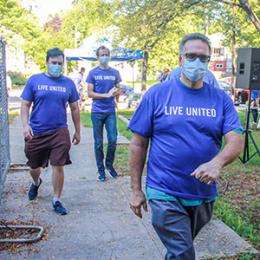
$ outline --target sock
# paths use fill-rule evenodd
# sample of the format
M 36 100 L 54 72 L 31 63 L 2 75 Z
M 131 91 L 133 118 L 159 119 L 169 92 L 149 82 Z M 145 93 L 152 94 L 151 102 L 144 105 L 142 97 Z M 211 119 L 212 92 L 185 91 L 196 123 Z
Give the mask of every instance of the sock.
M 61 200 L 57 197 L 53 197 L 53 204 L 57 203 L 56 202 L 56 201 L 60 201 Z
M 39 179 L 35 182 L 33 179 L 33 184 L 37 186 L 41 185 L 40 184 L 40 178 L 37 178 Z

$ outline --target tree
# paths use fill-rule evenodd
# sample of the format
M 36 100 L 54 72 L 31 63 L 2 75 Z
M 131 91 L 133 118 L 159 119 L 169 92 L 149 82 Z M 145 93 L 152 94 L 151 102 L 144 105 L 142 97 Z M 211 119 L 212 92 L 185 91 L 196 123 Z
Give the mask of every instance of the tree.
M 260 21 L 258 17 L 260 12 L 258 6 L 258 12 L 256 13 L 254 12 L 253 7 L 253 6 L 257 6 L 257 1 L 253 0 L 251 0 L 252 5 L 250 4 L 248 0 L 238 0 L 240 1 L 235 0 L 231 1 L 225 0 L 220 0 L 220 2 L 233 6 L 236 6 L 240 8 L 246 13 L 248 17 L 251 21 L 259 33 L 260 31 Z M 259 5 L 259 2 L 258 3 Z
M 238 15 L 242 17 L 242 21 L 236 30 L 241 31 L 236 38 L 238 42 L 242 43 L 244 38 L 245 42 L 252 41 L 258 42 L 259 37 L 256 30 L 252 30 L 252 26 L 257 24 L 257 13 L 252 10 L 256 5 L 256 0 L 251 1 L 251 4 L 244 0 L 237 1 L 219 0 L 203 0 L 199 1 L 193 0 L 188 0 L 184 1 L 180 0 L 175 1 L 167 0 L 127 0 L 118 2 L 119 8 L 116 23 L 120 27 L 121 35 L 117 42 L 124 41 L 129 48 L 140 48 L 144 50 L 142 88 L 143 93 L 146 88 L 146 75 L 148 63 L 154 63 L 147 61 L 149 57 L 157 61 L 155 54 L 162 54 L 167 55 L 172 58 L 172 54 L 175 53 L 169 44 L 173 42 L 176 50 L 176 41 L 180 40 L 180 36 L 193 31 L 203 32 L 207 34 L 214 31 L 212 24 L 215 25 L 215 29 L 218 27 L 218 31 L 230 35 L 232 23 L 232 3 L 239 8 Z M 220 21 L 224 16 L 226 24 L 224 28 L 216 25 L 221 25 Z M 246 20 L 246 16 L 250 18 L 251 24 Z M 165 52 L 161 49 L 170 49 L 170 52 Z M 164 55 L 160 55 L 161 60 L 165 59 Z M 229 29 L 224 29 L 229 25 Z M 173 62 L 176 63 L 176 57 Z
M 182 28 L 178 26 L 180 22 L 180 18 L 185 16 L 193 6 L 195 6 L 204 1 L 200 1 L 192 0 L 188 1 L 180 0 L 173 1 L 169 0 L 149 0 L 145 1 L 139 0 L 126 0 L 128 1 L 119 2 L 119 11 L 117 16 L 116 25 L 120 27 L 121 36 L 118 40 L 119 43 L 124 39 L 128 47 L 133 48 L 140 48 L 144 50 L 144 56 L 142 68 L 143 68 L 142 77 L 142 92 L 145 92 L 146 88 L 147 71 L 149 55 L 157 45 L 160 42 L 165 40 L 170 32 L 174 30 L 178 32 Z
M 100 31 L 110 25 L 113 18 L 112 15 L 114 11 L 112 2 L 107 1 L 103 0 L 77 0 L 73 2 L 74 5 L 72 9 L 66 13 L 66 14 L 63 18 L 62 32 L 66 33 L 69 38 L 74 40 L 76 32 L 78 32 L 80 36 L 78 40 L 81 41 L 94 32 Z
M 40 32 L 40 30 L 36 17 L 26 10 L 21 7 L 20 4 L 13 0 L 0 0 L 0 26 L 6 28 L 11 31 L 20 35 L 28 42 L 39 36 Z

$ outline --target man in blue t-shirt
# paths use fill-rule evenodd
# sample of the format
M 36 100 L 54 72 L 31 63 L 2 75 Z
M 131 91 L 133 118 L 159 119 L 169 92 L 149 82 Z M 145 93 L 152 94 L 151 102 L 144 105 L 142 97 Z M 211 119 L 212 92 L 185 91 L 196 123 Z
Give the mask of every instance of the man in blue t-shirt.
M 180 62 L 182 69 L 181 77 L 157 85 L 149 89 L 145 95 L 130 122 L 129 127 L 134 133 L 130 146 L 130 156 L 129 160 L 131 176 L 132 195 L 130 201 L 130 207 L 137 216 L 142 217 L 141 207 L 147 210 L 146 198 L 142 190 L 141 177 L 147 153 L 149 147 L 149 158 L 147 168 L 146 195 L 152 210 L 152 223 L 154 228 L 167 250 L 166 259 L 195 260 L 193 240 L 199 231 L 211 218 L 214 200 L 217 196 L 217 189 L 216 182 L 220 174 L 221 168 L 234 160 L 240 153 L 242 146 L 242 128 L 237 114 L 231 99 L 226 95 L 224 91 L 204 82 L 203 79 L 207 71 L 211 52 L 210 42 L 206 36 L 198 33 L 186 35 L 179 45 L 184 49 Z M 221 151 L 222 136 L 224 136 L 226 144 Z
M 48 166 L 49 160 L 52 167 L 52 178 L 54 193 L 52 204 L 55 212 L 60 215 L 67 215 L 67 210 L 62 204 L 60 199 L 64 182 L 64 165 L 71 164 L 69 152 L 71 146 L 70 135 L 68 130 L 66 109 L 68 102 L 70 107 L 75 128 L 75 131 L 72 142 L 77 145 L 80 141 L 80 116 L 78 104 L 79 96 L 75 86 L 72 80 L 62 75 L 62 67 L 64 63 L 64 55 L 62 51 L 55 47 L 54 49 L 48 50 L 46 59 L 47 73 L 36 74 L 29 78 L 22 93 L 21 116 L 23 127 L 23 132 L 25 140 L 25 153 L 28 160 L 27 164 L 30 166 L 30 171 L 33 181 L 30 187 L 28 195 L 30 200 L 34 200 L 38 194 L 38 190 L 42 182 L 40 177 L 41 169 Z M 30 114 L 31 105 L 32 109 Z
M 104 163 L 103 140 L 103 128 L 106 127 L 108 143 L 105 164 L 106 167 L 112 177 L 116 178 L 118 175 L 113 166 L 116 148 L 117 136 L 117 132 L 115 108 L 115 97 L 120 93 L 119 85 L 121 78 L 119 72 L 109 66 L 110 54 L 110 50 L 104 46 L 100 46 L 97 50 L 96 54 L 100 65 L 90 71 L 87 78 L 88 88 L 88 96 L 93 99 L 92 106 L 91 118 L 93 126 L 93 130 L 95 146 L 95 155 L 98 172 L 98 181 L 105 181 L 106 179 Z

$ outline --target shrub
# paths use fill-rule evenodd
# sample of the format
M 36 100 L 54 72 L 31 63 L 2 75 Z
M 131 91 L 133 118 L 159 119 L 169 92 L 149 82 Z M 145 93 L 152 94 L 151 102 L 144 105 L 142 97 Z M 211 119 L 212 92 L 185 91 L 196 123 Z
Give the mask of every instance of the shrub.
M 25 85 L 27 80 L 27 77 L 23 74 L 19 72 L 10 72 L 12 71 L 8 72 L 8 74 L 10 77 L 12 81 L 12 84 L 13 86 L 18 85 L 18 86 Z

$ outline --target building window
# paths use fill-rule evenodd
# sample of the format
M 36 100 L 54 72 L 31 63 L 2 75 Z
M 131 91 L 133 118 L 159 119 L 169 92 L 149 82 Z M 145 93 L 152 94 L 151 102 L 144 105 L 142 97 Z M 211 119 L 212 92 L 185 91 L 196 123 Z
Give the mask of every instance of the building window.
M 216 64 L 216 68 L 220 68 L 219 69 L 224 67 L 223 64 Z

